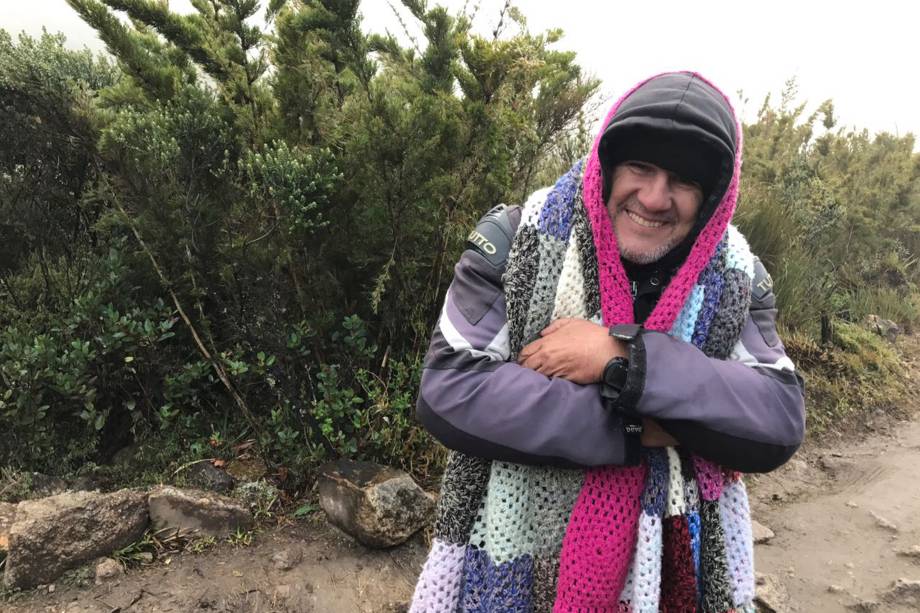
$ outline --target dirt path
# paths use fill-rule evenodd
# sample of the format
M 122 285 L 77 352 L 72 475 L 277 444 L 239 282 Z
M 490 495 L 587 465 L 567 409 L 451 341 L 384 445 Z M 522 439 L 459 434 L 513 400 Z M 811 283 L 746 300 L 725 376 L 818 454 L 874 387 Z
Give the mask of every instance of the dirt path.
M 407 544 L 389 551 L 369 551 L 322 522 L 303 521 L 257 535 L 251 547 L 237 547 L 224 544 L 200 554 L 185 553 L 167 556 L 148 567 L 133 569 L 120 579 L 99 586 L 85 587 L 57 585 L 53 594 L 39 588 L 23 599 L 0 605 L 0 611 L 22 613 L 382 613 L 393 613 L 403 610 L 399 605 L 408 601 L 427 549 L 418 537 Z M 279 551 L 286 551 L 294 561 L 302 559 L 288 570 L 280 570 L 270 558 Z
M 769 575 L 789 595 L 784 605 L 791 611 L 827 612 L 852 610 L 920 611 L 920 552 L 904 555 L 920 545 L 920 421 L 893 423 L 860 442 L 810 450 L 776 473 L 760 477 L 753 482 L 753 514 L 776 533 L 774 540 L 756 547 L 757 571 Z M 774 598 L 781 605 L 784 601 L 782 592 Z M 900 579 L 909 583 L 894 584 Z

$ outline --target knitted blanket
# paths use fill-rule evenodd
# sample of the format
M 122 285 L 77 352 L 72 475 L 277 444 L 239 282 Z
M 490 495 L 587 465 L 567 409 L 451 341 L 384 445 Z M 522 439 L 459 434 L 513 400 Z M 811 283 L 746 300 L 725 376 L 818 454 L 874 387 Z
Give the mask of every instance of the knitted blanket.
M 417 584 L 411 611 L 589 611 L 599 613 L 622 611 L 701 611 L 718 613 L 751 609 L 754 595 L 753 550 L 747 492 L 739 475 L 675 448 L 645 450 L 641 466 L 572 470 L 512 464 L 452 453 L 444 475 L 432 547 Z M 579 162 L 548 191 L 537 192 L 525 205 L 504 277 L 512 360 L 552 320 L 568 316 L 611 324 L 632 322 L 632 300 L 601 191 L 597 142 L 586 163 Z M 663 331 L 695 345 L 712 358 L 729 359 L 742 328 L 749 304 L 754 260 L 742 235 L 729 224 L 737 197 L 740 149 L 731 185 L 645 324 L 646 328 Z M 650 364 L 648 368 L 680 366 Z

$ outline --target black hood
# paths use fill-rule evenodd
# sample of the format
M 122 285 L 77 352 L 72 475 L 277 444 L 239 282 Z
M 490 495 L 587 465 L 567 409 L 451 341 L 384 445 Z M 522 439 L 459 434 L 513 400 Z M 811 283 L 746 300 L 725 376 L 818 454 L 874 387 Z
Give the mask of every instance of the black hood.
M 639 160 L 652 163 L 699 183 L 703 189 L 703 200 L 696 226 L 680 251 L 686 251 L 712 215 L 724 195 L 732 177 L 737 146 L 736 126 L 731 109 L 723 96 L 705 81 L 692 73 L 669 73 L 652 79 L 642 85 L 623 101 L 606 127 L 598 147 L 598 155 L 602 173 L 604 202 L 608 200 L 613 167 L 626 160 Z

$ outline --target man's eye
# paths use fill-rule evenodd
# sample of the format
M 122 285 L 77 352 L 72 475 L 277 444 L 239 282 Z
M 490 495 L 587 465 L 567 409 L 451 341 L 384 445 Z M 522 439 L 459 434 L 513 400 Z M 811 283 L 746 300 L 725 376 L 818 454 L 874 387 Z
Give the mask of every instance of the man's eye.
M 672 180 L 672 184 L 677 188 L 683 190 L 697 190 L 702 191 L 702 188 L 700 184 L 694 181 L 686 180 L 675 176 Z
M 644 174 L 654 172 L 654 167 L 646 163 L 634 161 L 629 161 L 624 164 L 632 171 L 638 173 Z

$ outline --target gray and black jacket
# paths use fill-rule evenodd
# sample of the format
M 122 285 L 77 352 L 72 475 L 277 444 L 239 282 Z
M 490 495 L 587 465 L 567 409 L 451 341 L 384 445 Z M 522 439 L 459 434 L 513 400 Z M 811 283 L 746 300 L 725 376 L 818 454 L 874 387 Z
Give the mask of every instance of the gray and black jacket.
M 626 463 L 634 437 L 624 434 L 620 416 L 606 407 L 597 384 L 581 385 L 559 378 L 550 378 L 510 361 L 505 299 L 501 280 L 511 239 L 520 220 L 520 209 L 512 207 L 505 212 L 506 240 L 499 240 L 497 253 L 487 253 L 472 243 L 459 260 L 425 359 L 416 414 L 427 429 L 447 447 L 483 458 L 529 464 L 567 466 L 594 466 Z M 728 468 L 748 472 L 770 472 L 790 458 L 802 441 L 804 430 L 804 386 L 776 333 L 775 301 L 765 269 L 757 262 L 751 307 L 741 336 L 729 361 L 710 358 L 696 347 L 660 332 L 643 330 L 630 345 L 631 359 L 627 385 L 630 406 L 621 407 L 632 414 L 657 420 L 686 449 Z

